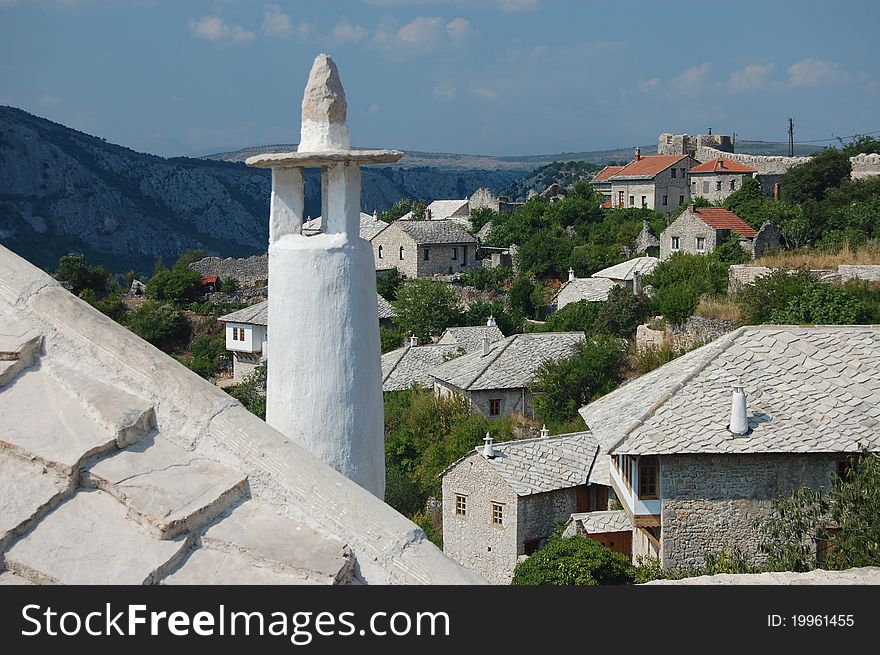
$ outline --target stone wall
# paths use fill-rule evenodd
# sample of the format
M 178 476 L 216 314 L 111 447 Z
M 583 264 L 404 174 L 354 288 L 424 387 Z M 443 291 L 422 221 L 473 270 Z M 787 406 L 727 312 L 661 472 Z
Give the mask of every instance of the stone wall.
M 371 240 L 377 270 L 384 270 L 396 267 L 409 278 L 445 275 L 464 272 L 481 265 L 480 261 L 476 259 L 476 243 L 461 244 L 419 245 L 407 234 L 393 223 Z M 428 260 L 424 259 L 424 250 L 428 251 Z
M 481 208 L 488 208 L 497 212 L 500 211 L 500 205 L 499 200 L 488 188 L 479 188 L 469 197 L 468 201 L 469 210 L 471 211 Z
M 851 265 L 841 264 L 835 269 L 810 269 L 811 274 L 821 282 L 836 282 L 856 279 L 872 282 L 880 282 L 880 265 Z M 770 274 L 774 269 L 764 266 L 732 265 L 728 272 L 729 282 L 728 290 L 731 294 L 739 292 L 745 286 L 751 284 L 760 277 Z
M 525 553 L 524 547 L 526 542 L 548 538 L 557 524 L 567 522 L 573 513 L 577 512 L 577 498 L 576 487 L 563 489 L 521 497 L 519 501 L 519 511 L 517 519 L 517 530 L 518 556 Z
M 702 197 L 713 203 L 721 202 L 741 188 L 745 179 L 752 177 L 750 173 L 742 173 L 723 172 L 725 173 L 696 173 L 690 175 L 690 198 Z M 730 188 L 733 181 L 734 187 Z M 718 185 L 720 181 L 720 189 Z
M 661 520 L 662 565 L 664 569 L 702 566 L 706 552 L 716 552 L 724 546 L 739 548 L 758 563 L 765 560 L 758 550 L 759 536 L 753 525 L 753 519 L 772 515 L 772 500 L 790 494 L 802 486 L 817 488 L 829 486 L 835 471 L 835 454 L 725 454 L 721 455 L 661 455 L 661 486 L 663 494 Z
M 769 253 L 780 248 L 782 241 L 782 235 L 778 228 L 770 222 L 765 222 L 759 230 L 751 246 L 752 259 L 760 258 Z
M 842 264 L 838 266 L 838 271 L 841 281 L 846 281 L 855 279 L 873 282 L 880 282 L 880 265 L 844 265 Z
M 689 154 L 693 157 L 700 147 L 707 147 L 717 149 L 726 153 L 732 153 L 734 149 L 732 137 L 728 135 L 695 135 L 663 133 L 659 137 L 657 150 L 659 155 Z
M 697 163 L 694 159 L 690 159 L 675 165 L 676 175 L 675 179 L 671 175 L 671 168 L 664 171 L 655 176 L 652 181 L 638 180 L 612 180 L 612 203 L 614 207 L 619 207 L 619 195 L 622 190 L 624 194 L 624 207 L 639 207 L 645 206 L 665 214 L 674 213 L 682 203 L 687 203 L 690 197 L 687 171 Z M 662 204 L 665 195 L 667 204 Z
M 861 154 L 850 158 L 852 168 L 851 179 L 862 179 L 880 174 L 880 154 L 874 153 L 869 154 Z
M 689 350 L 714 340 L 735 329 L 734 323 L 730 321 L 709 318 L 698 316 L 691 316 L 680 326 L 668 326 L 662 330 L 653 329 L 647 324 L 638 326 L 636 333 L 636 345 L 638 353 L 651 349 L 657 350 L 666 347 L 674 350 Z
M 694 157 L 702 162 L 707 162 L 717 158 L 722 158 L 737 162 L 754 168 L 759 174 L 764 173 L 778 174 L 784 173 L 793 166 L 810 161 L 810 157 L 765 156 L 761 155 L 751 155 L 722 151 L 702 144 L 696 150 Z
M 531 417 L 533 413 L 532 393 L 528 389 L 522 389 L 483 390 L 467 392 L 476 413 L 491 419 L 501 418 L 515 412 L 520 413 L 527 417 Z M 501 399 L 501 416 L 490 416 L 490 403 L 491 399 Z
M 522 550 L 517 541 L 518 523 L 516 494 L 485 460 L 481 454 L 474 452 L 450 468 L 444 475 L 442 481 L 443 531 L 444 552 L 488 581 L 495 584 L 508 584 L 512 578 L 518 552 Z M 465 516 L 455 514 L 455 493 L 467 495 L 467 512 Z M 503 525 L 492 524 L 492 502 L 502 503 L 504 509 Z
M 190 264 L 189 268 L 203 275 L 217 275 L 222 279 L 233 277 L 238 280 L 241 287 L 265 286 L 268 279 L 268 254 L 241 258 L 228 258 L 208 257 Z

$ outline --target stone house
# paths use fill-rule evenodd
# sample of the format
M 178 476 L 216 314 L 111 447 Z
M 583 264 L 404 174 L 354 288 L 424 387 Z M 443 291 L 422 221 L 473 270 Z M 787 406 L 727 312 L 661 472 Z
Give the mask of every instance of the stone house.
M 377 270 L 387 270 L 396 267 L 409 278 L 454 274 L 467 271 L 480 265 L 476 258 L 477 239 L 452 220 L 429 220 L 421 221 L 399 220 L 392 223 L 372 240 L 375 261 Z
M 691 188 L 690 194 L 691 198 L 701 197 L 713 203 L 719 203 L 741 188 L 745 179 L 753 177 L 758 171 L 754 168 L 738 162 L 722 158 L 717 158 L 691 168 L 689 172 Z
M 619 166 L 609 165 L 600 170 L 594 177 L 592 181 L 592 185 L 596 191 L 601 197 L 603 201 L 603 207 L 607 204 L 607 208 L 612 207 L 612 185 L 611 178 L 622 170 L 625 166 Z
M 592 475 L 599 447 L 592 434 L 580 432 L 550 437 L 495 443 L 487 436 L 487 444 L 476 448 L 442 472 L 443 541 L 445 553 L 494 584 L 509 584 L 519 557 L 531 554 L 545 543 L 557 524 L 568 521 L 573 513 L 607 510 L 609 489 L 606 482 L 597 482 Z
M 607 279 L 619 285 L 632 289 L 635 281 L 637 277 L 643 277 L 648 275 L 659 265 L 660 261 L 657 257 L 643 256 L 641 257 L 636 257 L 593 273 L 592 278 Z
M 880 433 L 877 429 L 880 406 L 880 326 L 750 326 L 737 329 L 625 385 L 582 408 L 579 412 L 599 442 L 607 444 L 611 459 L 610 483 L 633 525 L 633 555 L 656 555 L 665 569 L 702 565 L 706 553 L 735 546 L 760 563 L 759 536 L 752 520 L 771 515 L 773 499 L 789 495 L 802 486 L 825 489 L 862 447 L 880 451 Z
M 668 215 L 673 213 L 690 199 L 690 189 L 686 172 L 700 162 L 688 155 L 658 155 L 642 156 L 637 148 L 635 160 L 608 178 L 611 183 L 611 206 L 615 208 L 627 208 L 631 207 L 653 209 Z
M 460 395 L 470 400 L 474 412 L 491 419 L 501 418 L 515 411 L 531 418 L 534 414 L 532 384 L 537 369 L 546 361 L 571 356 L 585 336 L 583 332 L 565 332 L 561 333 L 538 333 L 516 334 L 493 343 L 484 340 L 481 349 L 435 367 L 430 373 L 434 380 L 434 389 L 437 396 Z
M 569 304 L 582 301 L 593 302 L 603 302 L 607 299 L 609 291 L 619 284 L 611 279 L 594 277 L 584 278 L 575 278 L 572 273 L 569 278 L 560 288 L 554 297 L 553 301 L 558 311 Z
M 379 233 L 386 228 L 388 224 L 378 219 L 377 212 L 370 214 L 364 212 L 360 212 L 359 217 L 359 234 L 360 238 L 370 241 Z M 321 216 L 305 221 L 302 226 L 302 233 L 306 236 L 313 236 L 323 232 L 323 218 Z
M 765 246 L 764 238 L 756 249 L 756 238 L 759 232 L 730 210 L 713 207 L 697 207 L 692 204 L 660 234 L 660 259 L 665 260 L 675 253 L 680 252 L 688 254 L 708 254 L 715 249 L 716 245 L 732 233 L 738 236 L 742 248 L 748 252 L 762 251 Z

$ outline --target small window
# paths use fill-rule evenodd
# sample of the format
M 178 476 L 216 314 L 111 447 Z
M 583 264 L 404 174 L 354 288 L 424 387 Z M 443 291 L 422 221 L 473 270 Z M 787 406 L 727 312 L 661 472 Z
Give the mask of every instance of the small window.
M 383 259 L 383 247 L 384 246 L 380 245 L 378 247 L 378 257 L 379 259 Z
M 647 208 L 647 196 L 641 196 L 641 207 L 644 208 L 642 209 Z
M 425 248 L 424 250 L 423 248 L 423 259 L 424 261 L 428 261 L 429 259 L 429 249 Z
M 501 413 L 501 399 L 491 399 L 489 402 L 489 410 L 490 416 L 499 416 Z
M 459 516 L 466 516 L 467 510 L 467 496 L 460 494 L 455 494 L 455 514 Z
M 404 259 L 404 247 L 402 246 L 400 246 L 399 251 L 399 259 L 402 260 Z
M 635 202 L 634 201 L 635 196 L 631 195 L 629 197 L 629 203 L 630 207 L 634 206 Z
M 736 189 L 736 180 L 734 179 L 730 181 L 729 189 L 732 191 Z
M 679 251 L 680 247 L 680 238 L 675 236 L 671 237 L 671 250 L 674 251 Z
M 677 172 L 676 168 L 672 168 L 671 171 L 671 178 L 673 178 L 673 179 L 677 177 Z
M 709 191 L 709 181 L 705 180 L 707 181 L 703 181 L 702 189 L 703 193 L 708 193 Z
M 722 181 L 717 181 L 716 184 L 716 191 L 721 191 L 722 189 Z
M 694 182 L 692 182 L 692 193 L 695 194 L 696 194 L 697 190 L 697 184 L 694 180 Z
M 682 180 L 683 179 L 686 177 L 686 170 L 685 168 L 681 168 L 680 171 Z
M 638 471 L 639 481 L 639 490 L 638 494 L 641 499 L 654 499 L 658 498 L 658 484 L 659 460 L 657 456 L 643 456 L 639 458 Z
M 458 259 L 458 251 L 457 247 L 453 247 L 452 250 L 452 255 L 451 259 L 454 261 Z
M 678 201 L 679 206 L 683 204 L 684 204 L 685 197 L 682 195 L 680 195 L 679 198 L 679 203 Z
M 665 207 L 668 203 L 668 196 L 666 195 L 664 195 L 662 199 L 662 203 Z
M 846 459 L 840 459 L 835 462 L 836 466 L 836 474 L 842 481 L 846 481 L 849 473 L 852 467 L 852 460 L 848 458 Z
M 503 525 L 503 504 L 492 502 L 491 504 L 492 510 L 491 521 L 493 525 Z
M 699 252 L 704 252 L 705 250 L 705 237 L 697 237 L 695 238 L 696 244 L 695 242 L 696 250 Z

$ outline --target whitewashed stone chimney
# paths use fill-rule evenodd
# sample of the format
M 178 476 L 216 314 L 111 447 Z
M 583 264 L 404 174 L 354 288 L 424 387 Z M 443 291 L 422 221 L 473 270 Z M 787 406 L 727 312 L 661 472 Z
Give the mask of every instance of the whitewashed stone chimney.
M 633 272 L 633 291 L 634 295 L 641 295 L 643 291 L 642 278 L 642 273 L 635 271 L 637 272 Z
M 490 340 L 488 336 L 483 336 L 481 342 L 482 340 L 482 356 L 486 356 L 490 353 L 491 345 Z
M 571 282 L 575 280 L 576 279 L 575 274 L 573 267 L 570 267 L 568 273 L 568 281 Z
M 493 445 L 493 439 L 488 431 L 484 438 L 484 442 L 483 455 L 490 459 L 496 457 L 496 452 Z
M 549 429 L 547 429 L 546 424 L 544 424 L 539 432 L 541 438 L 548 438 L 549 436 Z
M 412 334 L 409 340 L 410 347 L 415 347 L 419 346 L 418 339 L 414 334 Z
M 736 384 L 733 389 L 730 421 L 728 430 L 733 434 L 737 436 L 742 436 L 748 434 L 749 430 L 747 415 L 746 397 L 743 388 L 741 384 Z
M 315 58 L 303 97 L 300 140 L 297 152 L 262 154 L 247 159 L 247 165 L 272 169 L 272 187 L 269 223 L 269 298 L 268 321 L 272 331 L 273 353 L 268 362 L 266 422 L 380 498 L 384 497 L 383 409 L 374 263 L 371 245 L 359 237 L 361 164 L 396 162 L 403 154 L 394 150 L 351 150 L 347 123 L 347 104 L 337 67 L 326 53 Z M 305 167 L 321 169 L 323 233 L 308 238 L 302 235 Z
M 487 327 L 496 327 L 497 325 L 496 318 L 495 320 L 494 315 L 490 315 L 488 319 L 487 320 Z

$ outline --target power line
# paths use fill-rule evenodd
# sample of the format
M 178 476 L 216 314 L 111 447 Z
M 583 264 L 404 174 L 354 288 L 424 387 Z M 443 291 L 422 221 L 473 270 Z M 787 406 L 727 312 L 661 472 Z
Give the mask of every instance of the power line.
M 849 139 L 858 137 L 863 136 L 867 136 L 875 134 L 880 134 L 880 129 L 875 131 L 867 132 L 846 136 L 838 137 L 834 137 L 826 139 L 821 139 L 800 141 L 794 142 L 797 144 L 823 143 L 824 142 L 838 141 L 842 139 Z

